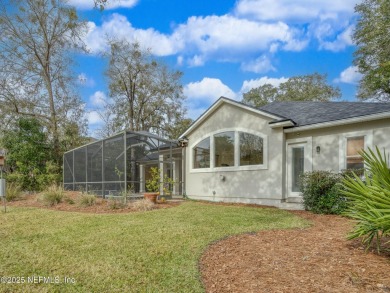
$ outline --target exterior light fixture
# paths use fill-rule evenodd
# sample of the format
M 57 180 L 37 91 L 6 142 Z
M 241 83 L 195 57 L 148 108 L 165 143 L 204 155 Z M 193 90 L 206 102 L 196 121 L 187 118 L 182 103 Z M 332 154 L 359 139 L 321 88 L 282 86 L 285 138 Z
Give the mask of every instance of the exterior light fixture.
M 185 137 L 179 138 L 179 139 L 178 141 L 181 147 L 187 147 L 188 145 L 189 140 L 188 138 L 184 136 Z
M 321 148 L 320 150 L 320 146 L 318 146 L 316 147 L 316 151 L 319 155 Z

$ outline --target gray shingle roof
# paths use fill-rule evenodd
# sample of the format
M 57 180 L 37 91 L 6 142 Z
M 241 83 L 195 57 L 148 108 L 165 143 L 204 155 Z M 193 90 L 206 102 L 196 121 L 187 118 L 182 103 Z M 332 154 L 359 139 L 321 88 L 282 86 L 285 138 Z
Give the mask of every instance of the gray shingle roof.
M 302 126 L 339 120 L 381 113 L 386 112 L 390 112 L 390 103 L 377 103 L 355 102 L 274 102 L 259 108 L 259 110 L 285 118 L 293 120 L 298 126 Z

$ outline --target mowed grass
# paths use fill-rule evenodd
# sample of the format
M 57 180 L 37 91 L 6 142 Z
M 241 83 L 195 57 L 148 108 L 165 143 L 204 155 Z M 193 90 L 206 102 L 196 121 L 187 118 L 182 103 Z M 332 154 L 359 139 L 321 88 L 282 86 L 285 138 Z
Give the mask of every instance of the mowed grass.
M 123 214 L 94 214 L 63 212 L 33 208 L 9 208 L 9 213 L 0 213 L 0 276 L 24 277 L 25 284 L 0 284 L 0 292 L 203 292 L 198 266 L 198 261 L 202 253 L 211 242 L 233 234 L 258 231 L 264 229 L 281 229 L 308 226 L 307 222 L 285 211 L 274 209 L 206 204 L 197 202 L 186 202 L 177 207 L 146 212 Z M 28 282 L 27 277 L 44 277 L 59 278 L 59 284 L 53 284 Z M 75 283 L 65 283 L 64 277 L 74 278 Z

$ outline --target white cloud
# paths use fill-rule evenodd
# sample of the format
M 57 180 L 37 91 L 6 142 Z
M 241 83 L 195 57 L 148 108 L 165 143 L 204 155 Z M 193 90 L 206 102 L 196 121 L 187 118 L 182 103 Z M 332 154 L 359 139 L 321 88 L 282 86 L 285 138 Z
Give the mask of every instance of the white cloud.
M 95 82 L 93 78 L 89 77 L 84 73 L 80 73 L 78 76 L 78 83 L 82 86 L 89 87 L 93 87 L 95 86 Z
M 291 51 L 300 51 L 306 47 L 307 41 L 300 30 L 292 29 L 286 24 L 282 22 L 268 23 L 239 19 L 230 15 L 198 17 L 190 17 L 187 22 L 176 26 L 171 34 L 163 34 L 151 28 L 147 29 L 135 29 L 125 16 L 114 13 L 98 27 L 94 22 L 89 22 L 89 31 L 84 42 L 93 54 L 107 50 L 106 40 L 107 36 L 122 39 L 126 39 L 130 42 L 137 41 L 141 43 L 143 47 L 151 48 L 153 55 L 162 56 L 180 54 L 180 62 L 185 61 L 190 66 L 202 66 L 209 60 L 224 62 L 244 62 L 253 55 L 258 55 L 262 52 L 270 52 L 274 53 L 279 49 Z M 246 67 L 255 65 L 245 64 Z
M 314 1 L 308 0 L 298 0 L 294 1 L 288 0 L 241 0 L 237 2 L 234 13 L 238 17 L 270 22 L 282 21 L 288 24 L 291 29 L 308 26 L 306 33 L 309 38 L 314 37 L 318 42 L 318 48 L 333 51 L 339 51 L 352 44 L 352 40 L 351 36 L 353 28 L 352 23 L 354 16 L 354 7 L 360 0 L 318 0 Z M 291 51 L 295 47 L 299 52 L 304 43 L 299 42 L 294 45 L 294 40 L 290 41 L 284 48 Z
M 87 118 L 89 125 L 99 125 L 103 124 L 103 121 L 97 111 L 92 111 L 87 114 Z
M 193 82 L 185 85 L 184 90 L 184 95 L 188 97 L 188 99 L 197 100 L 208 101 L 213 102 L 219 98 L 219 97 L 224 96 L 228 98 L 235 99 L 236 95 L 232 90 L 219 79 L 204 77 L 201 81 L 197 82 Z
M 280 43 L 285 47 L 291 43 L 300 43 L 300 35 L 297 30 L 291 30 L 289 26 L 282 22 L 269 23 L 240 19 L 230 15 L 218 16 L 190 17 L 185 24 L 179 25 L 172 34 L 172 41 L 179 41 L 178 49 L 183 50 L 204 56 L 206 59 L 210 58 L 217 59 L 221 61 L 228 61 L 236 59 L 243 55 L 250 53 L 257 53 L 260 51 L 266 51 L 275 50 L 275 43 Z
M 119 8 L 131 8 L 135 6 L 137 4 L 138 0 L 109 0 L 111 1 L 107 1 L 107 2 L 104 9 L 107 10 Z M 94 4 L 93 0 L 69 0 L 67 4 L 74 6 L 78 9 L 83 10 L 89 10 L 94 8 Z
M 184 86 L 184 94 L 187 98 L 186 103 L 188 110 L 188 117 L 195 119 L 199 117 L 212 103 L 222 96 L 233 99 L 236 99 L 237 97 L 236 93 L 232 90 L 219 79 L 206 77 L 200 81 L 196 82 L 192 82 Z
M 245 93 L 251 90 L 252 88 L 256 88 L 265 84 L 270 84 L 276 87 L 280 85 L 282 83 L 287 81 L 289 79 L 284 77 L 276 78 L 270 78 L 266 76 L 265 76 L 257 79 L 246 80 L 244 81 L 240 91 L 241 94 Z
M 178 66 L 182 66 L 184 61 L 184 60 L 183 56 L 178 56 L 177 59 L 177 64 Z
M 102 52 L 108 49 L 106 40 L 107 38 L 124 39 L 130 42 L 138 41 L 143 47 L 152 49 L 153 54 L 160 56 L 172 55 L 176 53 L 174 43 L 169 38 L 169 37 L 151 28 L 146 30 L 134 28 L 125 16 L 115 13 L 114 13 L 99 26 L 92 22 L 88 22 L 88 32 L 85 41 L 88 49 L 93 53 L 97 53 Z
M 92 107 L 97 108 L 102 108 L 106 106 L 109 102 L 107 96 L 101 91 L 96 91 L 94 94 L 89 97 L 89 103 Z
M 218 99 L 222 96 L 236 100 L 240 100 L 243 94 L 254 88 L 258 87 L 265 84 L 271 84 L 274 86 L 278 86 L 282 83 L 287 81 L 289 79 L 284 77 L 276 78 L 272 78 L 265 76 L 257 79 L 245 80 L 239 92 L 237 93 L 232 90 L 219 79 L 213 78 L 205 78 L 200 81 L 187 84 L 184 88 L 184 94 L 187 96 L 186 105 L 188 109 L 187 114 L 188 118 L 196 119 L 203 113 Z
M 248 62 L 243 62 L 240 68 L 244 71 L 248 71 L 256 73 L 263 73 L 271 71 L 276 71 L 276 70 L 272 65 L 270 59 L 263 55 L 263 56 L 260 57 L 254 60 L 252 60 Z
M 329 35 L 332 37 L 334 34 L 330 28 L 331 32 L 324 35 L 319 35 L 318 37 L 321 49 L 325 49 L 331 51 L 336 52 L 340 51 L 353 44 L 352 36 L 354 28 L 354 26 L 350 25 L 338 34 L 337 34 L 335 39 L 333 40 L 327 40 L 326 36 Z
M 191 59 L 187 60 L 189 61 L 187 62 L 190 67 L 196 67 L 203 66 L 205 62 L 202 56 L 197 55 L 193 56 Z
M 314 1 L 310 0 L 297 0 L 293 1 L 289 0 L 241 0 L 237 2 L 234 13 L 238 16 L 252 18 L 264 21 L 280 21 L 280 20 L 292 22 L 306 23 L 314 20 L 321 19 L 337 18 L 341 15 L 345 14 L 349 15 L 353 14 L 355 5 L 360 1 L 358 0 L 318 0 Z
M 197 16 L 188 17 L 187 21 L 173 26 L 171 33 L 162 33 L 153 28 L 141 29 L 134 27 L 125 16 L 115 13 L 104 19 L 101 26 L 89 21 L 89 32 L 84 41 L 93 54 L 107 50 L 106 39 L 111 38 L 125 39 L 130 42 L 138 41 L 145 48 L 150 48 L 155 56 L 168 56 L 177 55 L 177 62 L 179 66 L 185 65 L 193 67 L 202 66 L 210 61 L 239 63 L 244 71 L 263 73 L 276 70 L 271 59 L 279 50 L 299 52 L 308 47 L 311 42 L 315 41 L 319 49 L 334 51 L 340 51 L 353 44 L 351 36 L 353 29 L 354 7 L 358 0 L 319 0 L 315 1 L 307 0 L 238 0 L 233 12 L 223 15 Z
M 358 72 L 358 70 L 357 66 L 350 66 L 340 73 L 340 77 L 334 80 L 334 81 L 339 83 L 356 84 L 359 82 L 362 76 L 362 74 Z

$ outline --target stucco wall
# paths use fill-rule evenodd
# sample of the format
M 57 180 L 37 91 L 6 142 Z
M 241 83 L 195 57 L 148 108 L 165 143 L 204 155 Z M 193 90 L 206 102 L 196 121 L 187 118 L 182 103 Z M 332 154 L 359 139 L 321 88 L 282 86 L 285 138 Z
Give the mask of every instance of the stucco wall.
M 283 175 L 285 171 L 284 164 L 284 135 L 281 129 L 275 130 L 271 129 L 267 123 L 273 119 L 227 104 L 222 104 L 215 112 L 191 133 L 186 136 L 189 138 L 189 146 L 186 150 L 186 192 L 188 197 L 193 198 L 217 201 L 248 202 L 263 204 L 271 204 L 275 201 L 281 201 L 283 194 Z M 217 171 L 199 172 L 192 170 L 191 162 L 192 150 L 193 146 L 207 135 L 214 132 L 224 129 L 236 129 L 239 128 L 243 131 L 246 129 L 260 133 L 267 136 L 268 161 L 267 169 L 228 171 L 223 170 Z M 221 181 L 221 175 L 225 177 L 225 181 Z
M 312 154 L 311 165 L 312 170 L 331 170 L 337 172 L 343 169 L 343 160 L 345 160 L 345 136 L 366 135 L 368 147 L 377 146 L 387 149 L 390 154 L 390 119 L 384 119 L 375 121 L 356 123 L 352 125 L 334 126 L 320 129 L 301 131 L 290 133 L 284 133 L 282 129 L 271 129 L 268 123 L 274 119 L 245 109 L 224 103 L 212 113 L 205 120 L 188 134 L 189 144 L 185 151 L 186 155 L 185 171 L 186 177 L 186 193 L 189 198 L 217 201 L 239 202 L 263 204 L 278 205 L 279 202 L 287 197 L 286 182 L 286 142 L 306 140 L 311 143 Z M 216 170 L 192 169 L 192 147 L 212 133 L 234 129 L 241 131 L 253 131 L 266 137 L 267 141 L 266 151 L 268 156 L 265 167 L 254 170 L 234 170 L 222 169 Z M 315 149 L 318 145 L 321 149 L 319 154 Z M 223 175 L 225 180 L 220 180 Z
M 364 135 L 368 134 L 368 141 L 370 147 L 375 146 L 382 148 L 386 148 L 387 153 L 390 153 L 390 119 L 383 119 L 381 120 L 368 122 L 356 123 L 352 125 L 347 125 L 306 131 L 302 131 L 295 133 L 286 133 L 286 139 L 290 139 L 308 137 L 312 136 L 313 170 L 329 170 L 337 172 L 344 168 L 342 162 L 340 163 L 343 159 L 343 154 L 345 154 L 345 147 L 343 144 L 346 136 L 357 135 Z M 316 147 L 320 145 L 320 153 L 316 153 Z

